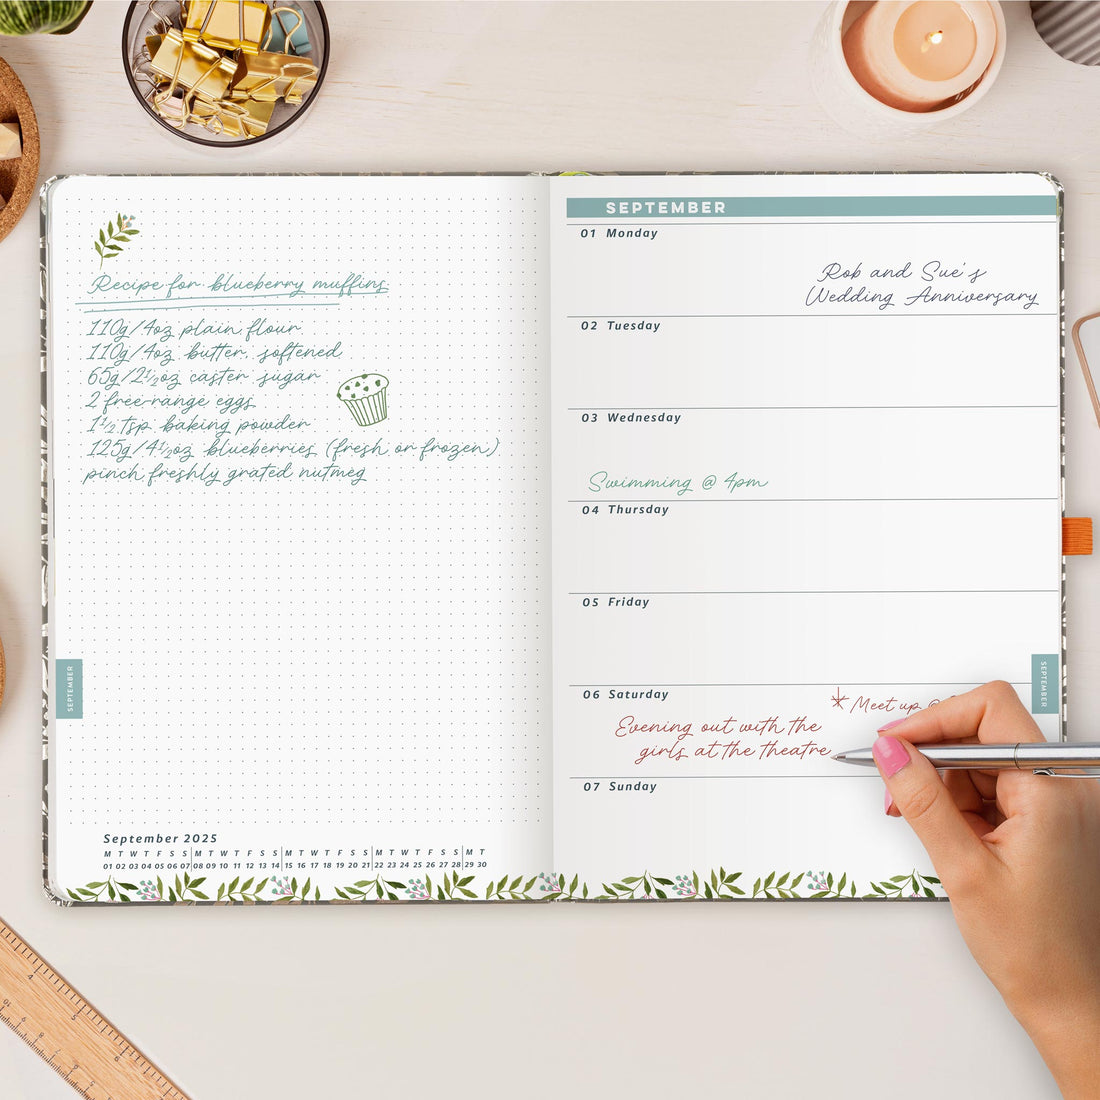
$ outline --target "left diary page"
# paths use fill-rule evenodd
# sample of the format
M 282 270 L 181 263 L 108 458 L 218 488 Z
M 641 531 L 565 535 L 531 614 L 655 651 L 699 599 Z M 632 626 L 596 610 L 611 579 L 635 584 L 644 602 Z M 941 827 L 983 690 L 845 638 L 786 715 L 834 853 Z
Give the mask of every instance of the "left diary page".
M 45 708 L 47 747 L 47 891 L 59 902 L 405 900 L 507 896 L 518 887 L 532 895 L 552 865 L 550 746 L 546 396 L 546 180 L 520 177 L 187 177 L 61 177 L 44 190 Z

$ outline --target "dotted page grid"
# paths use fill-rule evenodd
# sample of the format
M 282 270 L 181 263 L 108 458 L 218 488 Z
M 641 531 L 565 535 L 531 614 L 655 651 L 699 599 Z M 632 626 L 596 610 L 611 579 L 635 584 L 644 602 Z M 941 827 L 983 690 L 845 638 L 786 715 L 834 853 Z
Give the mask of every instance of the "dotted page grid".
M 82 719 L 50 722 L 50 880 L 63 899 L 97 881 L 148 882 L 164 897 L 178 874 L 218 883 L 268 878 L 263 901 L 308 878 L 326 899 L 342 884 L 380 876 L 398 883 L 545 870 L 550 867 L 545 369 L 540 310 L 545 290 L 544 181 L 522 178 L 72 178 L 53 185 L 49 223 L 49 373 L 52 451 L 50 660 L 82 660 Z M 312 459 L 292 451 L 208 456 L 220 429 L 164 429 L 170 418 L 228 423 L 228 446 L 315 447 Z M 342 401 L 337 388 L 363 376 L 386 379 L 386 405 Z M 120 212 L 139 230 L 100 264 L 97 232 Z M 294 342 L 333 355 L 259 363 L 261 353 Z M 163 397 L 207 397 L 209 405 L 186 410 L 148 402 Z M 317 281 L 346 288 L 349 273 L 362 279 L 354 293 L 308 293 Z M 140 283 L 178 277 L 194 287 L 135 290 Z M 270 463 L 289 477 L 227 476 Z M 331 464 L 362 477 L 301 477 Z M 320 377 L 260 383 L 263 372 Z M 233 413 L 219 400 L 252 399 L 252 409 Z M 304 293 L 287 296 L 284 280 L 302 280 Z M 191 477 L 147 476 L 159 466 Z M 134 469 L 134 478 L 88 476 Z

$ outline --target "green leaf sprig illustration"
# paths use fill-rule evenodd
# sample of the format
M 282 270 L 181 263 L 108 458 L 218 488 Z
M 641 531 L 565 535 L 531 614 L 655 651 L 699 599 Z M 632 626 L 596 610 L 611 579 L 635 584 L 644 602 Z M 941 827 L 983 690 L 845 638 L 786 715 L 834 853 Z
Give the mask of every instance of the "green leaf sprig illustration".
M 120 882 L 111 878 L 105 881 L 95 881 L 87 883 L 84 887 L 78 887 L 75 891 L 69 888 L 66 892 L 71 899 L 82 902 L 99 901 L 104 893 L 108 901 L 130 902 L 134 900 L 128 893 L 139 894 L 139 887 L 133 884 Z
M 268 881 L 267 877 L 255 882 L 254 877 L 249 877 L 242 882 L 238 875 L 227 885 L 223 883 L 219 885 L 216 900 L 230 902 L 253 903 L 262 900 L 260 896 Z
M 395 891 L 404 891 L 408 897 L 418 900 L 430 900 L 429 896 L 425 894 L 421 884 L 419 889 L 413 889 L 418 880 L 414 880 L 407 883 L 374 878 L 375 879 L 360 880 L 351 885 L 343 887 L 335 887 L 335 893 L 339 899 L 347 901 L 364 901 L 373 899 L 394 901 L 402 900 Z M 428 882 L 430 892 L 430 878 Z
M 940 886 L 940 879 L 931 875 L 922 875 L 914 870 L 908 875 L 897 875 L 883 881 L 870 883 L 871 892 L 862 896 L 866 898 L 887 897 L 899 898 L 904 896 L 933 898 L 937 896 L 931 885 Z
M 823 872 L 817 873 L 809 872 L 808 886 L 810 891 L 809 897 L 817 899 L 822 898 L 843 898 L 856 896 L 856 884 L 854 879 L 849 880 L 847 873 L 842 873 L 838 881 L 831 872 Z
M 265 899 L 275 904 L 282 903 L 296 903 L 321 900 L 320 888 L 312 885 L 311 877 L 307 877 L 301 885 L 295 876 L 288 881 L 285 877 L 273 876 L 270 880 L 269 897 Z M 309 894 L 312 888 L 314 895 Z
M 121 251 L 123 246 L 134 236 L 138 235 L 139 230 L 133 227 L 135 217 L 118 214 L 116 218 L 109 221 L 105 229 L 100 229 L 94 246 L 100 258 L 100 270 L 106 259 L 115 258 Z

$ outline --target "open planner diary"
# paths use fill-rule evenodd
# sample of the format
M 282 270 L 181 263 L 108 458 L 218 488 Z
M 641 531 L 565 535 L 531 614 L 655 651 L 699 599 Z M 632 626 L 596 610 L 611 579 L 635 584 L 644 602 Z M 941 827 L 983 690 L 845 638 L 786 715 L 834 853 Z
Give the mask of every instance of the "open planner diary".
M 1024 174 L 60 177 L 43 189 L 46 887 L 54 900 L 71 903 L 943 896 L 926 855 L 904 824 L 886 819 L 878 774 L 834 763 L 832 753 L 871 744 L 878 726 L 994 678 L 1011 681 L 1048 739 L 1063 737 L 1061 190 L 1047 175 Z

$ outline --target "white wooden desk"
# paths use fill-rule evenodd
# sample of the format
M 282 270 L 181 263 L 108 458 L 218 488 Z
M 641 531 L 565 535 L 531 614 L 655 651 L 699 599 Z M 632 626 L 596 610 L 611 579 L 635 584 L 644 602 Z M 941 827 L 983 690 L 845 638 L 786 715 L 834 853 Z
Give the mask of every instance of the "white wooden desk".
M 345 1096 L 417 1097 L 442 1092 L 456 1097 L 711 1094 L 752 1098 L 985 1096 L 1031 1100 L 1057 1096 L 1038 1057 L 967 954 L 946 906 L 723 905 L 149 910 L 61 911 L 46 903 L 40 887 L 40 744 L 37 216 L 33 210 L 0 247 L 0 628 L 8 653 L 8 696 L 0 712 L 0 914 L 199 1100 L 293 1100 Z M 1066 185 L 1067 316 L 1100 310 L 1100 72 L 1061 61 L 1037 39 L 1025 3 L 1006 3 L 1010 45 L 1003 71 L 987 98 L 942 130 L 891 144 L 863 142 L 829 122 L 808 85 L 808 42 L 824 5 L 817 3 L 327 3 L 333 38 L 330 73 L 318 103 L 301 126 L 253 149 L 214 153 L 160 133 L 135 104 L 122 74 L 119 42 L 125 4 L 100 0 L 70 37 L 0 40 L 0 53 L 23 77 L 42 129 L 42 177 L 75 172 L 610 170 L 1043 169 Z M 1068 577 L 1071 736 L 1096 738 L 1100 724 L 1100 562 L 1072 560 Z M 1072 350 L 1067 365 L 1068 513 L 1100 514 L 1100 436 Z M 73 1096 L 6 1034 L 0 1036 L 0 1095 L 9 1100 Z

